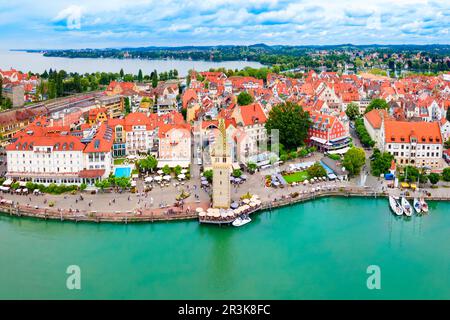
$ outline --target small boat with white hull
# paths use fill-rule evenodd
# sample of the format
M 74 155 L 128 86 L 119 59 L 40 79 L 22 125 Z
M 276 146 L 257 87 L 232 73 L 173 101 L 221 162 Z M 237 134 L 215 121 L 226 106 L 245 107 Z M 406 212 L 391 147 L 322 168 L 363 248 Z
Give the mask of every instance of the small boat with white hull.
M 397 216 L 401 216 L 403 214 L 403 210 L 400 204 L 396 198 L 395 196 L 389 196 L 389 204 L 391 209 Z
M 415 197 L 413 201 L 413 206 L 416 212 L 416 213 L 420 214 L 422 211 L 422 206 L 418 198 Z
M 402 197 L 401 200 L 401 204 L 403 211 L 404 212 L 406 216 L 411 217 L 412 215 L 412 208 L 410 204 L 406 198 L 407 197 Z
M 232 223 L 233 226 L 238 227 L 242 226 L 250 222 L 251 222 L 251 218 L 247 215 L 242 215 L 235 219 Z
M 427 213 L 428 211 L 428 205 L 424 199 L 425 198 L 421 198 L 420 200 L 421 208 L 424 213 Z

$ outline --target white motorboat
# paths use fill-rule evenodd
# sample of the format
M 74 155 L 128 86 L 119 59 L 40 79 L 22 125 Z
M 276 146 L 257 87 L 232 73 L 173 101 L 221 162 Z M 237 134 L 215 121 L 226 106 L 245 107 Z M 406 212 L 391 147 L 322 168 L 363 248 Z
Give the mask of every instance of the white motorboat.
M 251 222 L 251 218 L 247 216 L 241 216 L 237 218 L 232 222 L 232 224 L 233 226 L 238 227 L 242 226 L 250 222 Z
M 422 209 L 422 206 L 418 198 L 415 197 L 413 201 L 413 206 L 414 208 L 417 213 L 421 213 Z
M 412 217 L 412 208 L 410 204 L 406 198 L 407 197 L 402 197 L 401 200 L 401 205 L 406 216 L 410 217 L 411 215 Z
M 428 211 L 428 206 L 425 200 L 423 199 L 425 198 L 421 198 L 420 201 L 421 206 L 421 210 L 425 213 L 429 212 Z
M 403 210 L 401 206 L 397 200 L 394 196 L 389 196 L 389 203 L 390 207 L 394 213 L 398 216 L 400 216 L 403 214 Z

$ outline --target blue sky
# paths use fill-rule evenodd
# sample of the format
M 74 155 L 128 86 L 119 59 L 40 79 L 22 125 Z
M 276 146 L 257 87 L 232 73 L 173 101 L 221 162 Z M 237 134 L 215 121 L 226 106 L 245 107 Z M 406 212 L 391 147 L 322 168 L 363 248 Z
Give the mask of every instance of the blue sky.
M 364 44 L 378 43 L 383 44 L 413 43 L 417 44 L 450 43 L 450 1 L 446 0 L 340 0 L 300 0 L 296 1 L 280 0 L 186 0 L 182 1 L 162 0 L 82 0 L 78 1 L 58 0 L 20 0 L 12 1 L 0 0 L 0 48 L 89 48 L 160 45 L 178 46 L 183 45 L 251 44 L 263 42 L 269 44 L 339 44 L 343 43 Z

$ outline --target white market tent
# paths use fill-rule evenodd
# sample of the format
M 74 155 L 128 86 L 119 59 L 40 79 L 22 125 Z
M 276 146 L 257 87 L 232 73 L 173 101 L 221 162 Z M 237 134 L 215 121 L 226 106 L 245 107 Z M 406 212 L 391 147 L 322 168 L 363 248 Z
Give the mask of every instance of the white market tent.
M 351 148 L 347 147 L 344 147 L 346 148 L 336 150 L 328 151 L 328 154 L 344 154 Z

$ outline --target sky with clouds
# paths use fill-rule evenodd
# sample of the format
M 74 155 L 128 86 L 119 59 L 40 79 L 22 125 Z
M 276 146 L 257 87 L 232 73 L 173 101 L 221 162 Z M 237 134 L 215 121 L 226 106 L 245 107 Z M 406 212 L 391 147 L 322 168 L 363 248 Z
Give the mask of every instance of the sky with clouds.
M 187 45 L 250 44 L 258 43 L 302 45 L 351 43 L 356 44 L 393 44 L 406 43 L 411 44 L 450 43 L 450 0 L 444 0 L 262 0 L 81 0 L 77 1 L 63 0 L 18 0 L 14 1 L 0 0 L 0 48 L 89 48 L 164 45 L 172 46 Z

